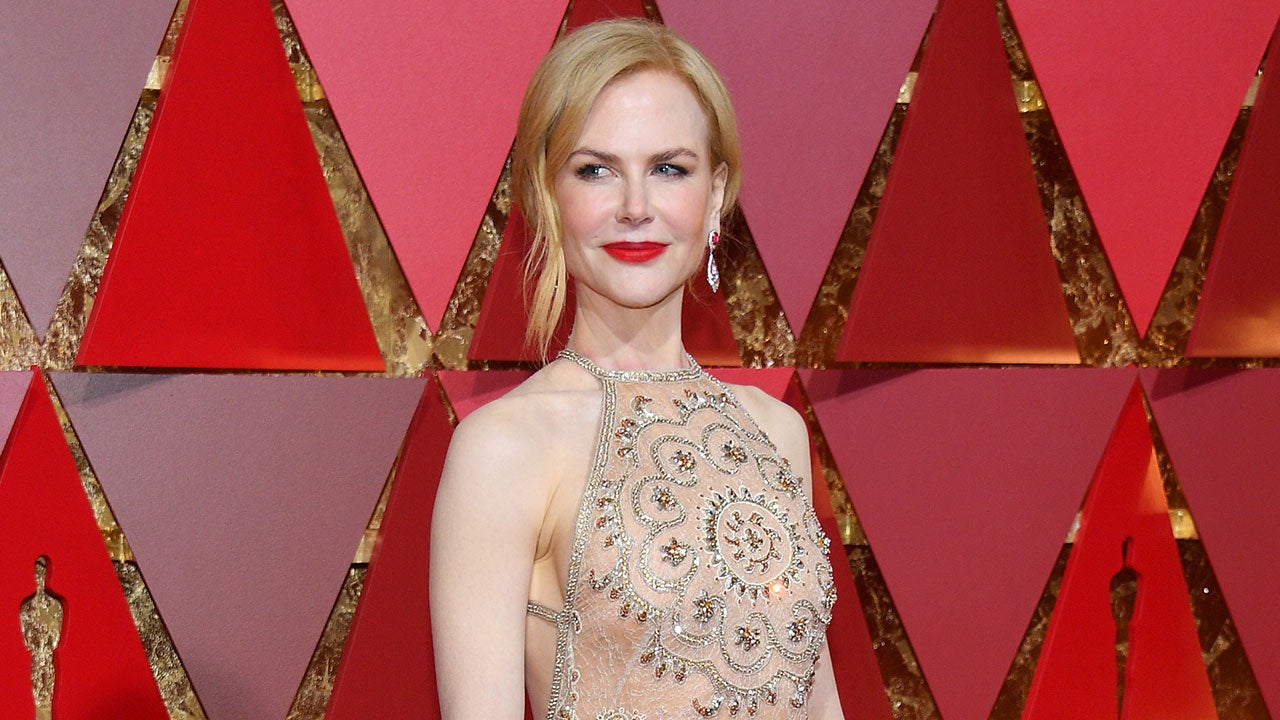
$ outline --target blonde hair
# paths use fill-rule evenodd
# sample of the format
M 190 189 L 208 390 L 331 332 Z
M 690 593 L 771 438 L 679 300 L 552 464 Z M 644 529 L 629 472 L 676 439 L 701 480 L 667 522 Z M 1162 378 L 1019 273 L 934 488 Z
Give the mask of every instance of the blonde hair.
M 735 115 L 727 88 L 708 60 L 690 44 L 661 24 L 641 19 L 614 19 L 587 25 L 559 40 L 538 66 L 524 96 L 519 118 L 512 162 L 513 192 L 532 232 L 532 245 L 525 264 L 525 281 L 535 283 L 525 338 L 544 356 L 566 305 L 566 274 L 558 204 L 553 191 L 553 178 L 569 157 L 594 101 L 603 89 L 618 78 L 644 70 L 664 71 L 686 82 L 706 114 L 712 168 L 724 163 L 728 170 L 721 213 L 722 220 L 733 210 L 741 180 L 741 158 Z

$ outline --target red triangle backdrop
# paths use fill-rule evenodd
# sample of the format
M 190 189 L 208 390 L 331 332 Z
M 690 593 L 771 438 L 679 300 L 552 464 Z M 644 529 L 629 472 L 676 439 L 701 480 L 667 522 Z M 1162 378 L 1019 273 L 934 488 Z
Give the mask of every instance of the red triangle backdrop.
M 211 720 L 278 720 L 287 713 L 395 457 L 424 384 L 422 379 L 58 373 L 55 381 L 89 459 L 130 542 L 174 645 Z
M 493 267 L 488 280 L 471 342 L 468 348 L 468 358 L 480 360 L 541 360 L 534 348 L 526 342 L 525 331 L 527 327 L 526 317 L 532 301 L 534 281 L 525 282 L 524 261 L 531 246 L 530 231 L 521 211 L 513 205 L 505 226 Z M 569 283 L 566 301 L 566 311 L 561 317 L 547 353 L 553 354 L 563 347 L 572 326 L 573 284 Z
M 0 47 L 4 48 L 5 64 L 0 83 L 0 153 L 4 158 L 4 171 L 0 173 L 0 212 L 4 229 L 0 233 L 0 258 L 37 335 L 47 328 L 112 166 L 174 6 L 173 0 L 120 0 L 108 3 L 41 2 L 7 3 L 0 11 Z
M 22 371 L 11 371 L 7 372 L 0 372 L 0 432 L 4 437 L 8 437 L 10 429 L 17 414 L 30 381 L 30 373 Z
M 1236 627 L 1265 701 L 1274 716 L 1280 707 L 1280 625 L 1275 622 L 1276 597 L 1280 597 L 1280 573 L 1275 572 L 1273 559 L 1280 556 L 1280 538 L 1274 528 L 1280 501 L 1280 467 L 1275 463 L 1276 428 L 1280 427 L 1280 368 L 1245 370 L 1187 370 L 1147 371 L 1143 376 L 1149 390 L 1153 412 Z
M 1274 202 L 1280 191 L 1280 78 L 1280 62 L 1264 75 L 1252 113 L 1204 283 L 1202 295 L 1185 353 L 1194 357 L 1280 357 L 1280 283 L 1275 282 L 1280 270 L 1280 244 L 1275 241 L 1280 232 L 1280 203 Z M 1280 27 L 1271 42 L 1272 53 L 1280 47 Z
M 1023 717 L 1029 720 L 1072 720 L 1083 717 L 1115 717 L 1118 711 L 1116 641 L 1128 642 L 1128 657 L 1125 670 L 1123 719 L 1197 719 L 1217 718 L 1186 589 L 1178 549 L 1172 534 L 1167 505 L 1139 383 L 1135 381 L 1087 495 L 1080 524 L 1042 648 Z M 1116 625 L 1111 592 L 1113 579 L 1122 568 L 1122 550 L 1127 550 L 1126 564 L 1138 574 L 1133 613 L 1127 624 Z
M 986 370 L 962 369 L 907 372 L 861 371 L 799 371 L 941 715 L 950 720 L 981 720 L 989 715 L 1049 575 L 1127 389 L 1134 379 L 1126 370 Z
M 909 362 L 1000 362 L 1075 363 L 1080 361 L 1050 247 L 1049 237 L 1012 88 L 1003 42 L 992 0 L 943 0 L 931 27 L 918 78 L 864 260 L 837 355 L 839 360 Z
M 34 560 L 41 556 L 49 557 L 47 588 L 63 602 L 63 622 L 54 657 L 56 669 L 53 714 L 59 720 L 97 720 L 110 717 L 144 720 L 168 720 L 168 716 L 117 577 L 41 374 L 35 371 L 0 462 L 0 515 L 3 519 L 5 550 L 0 556 L 0 604 L 8 618 L 0 626 L 0 703 L 6 717 L 35 717 L 31 675 L 32 660 L 15 616 L 24 600 L 35 592 Z
M 358 607 L 347 639 L 325 720 L 361 720 L 372 717 L 411 717 L 429 720 L 439 716 L 430 628 L 428 584 L 429 532 L 435 494 L 452 430 L 437 382 L 431 381 L 425 388 L 406 437 Z
M 473 0 L 437 4 L 383 0 L 349 3 L 318 0 L 290 0 L 289 7 L 360 173 L 426 321 L 433 328 L 442 317 L 510 147 L 521 97 L 535 65 L 550 46 L 566 8 L 565 0 L 501 3 Z
M 1246 0 L 1208 4 L 1194 0 L 1163 0 L 1159 2 L 1112 2 L 1108 0 L 1079 0 L 1067 3 L 1009 0 L 1010 9 L 1111 265 L 1140 334 L 1146 332 L 1174 262 L 1183 243 L 1280 12 L 1278 0 Z
M 79 365 L 381 371 L 385 368 L 321 170 L 268 0 L 191 0 L 77 359 Z
M 573 0 L 569 7 L 566 29 L 572 30 L 595 21 L 619 17 L 647 17 L 642 0 Z

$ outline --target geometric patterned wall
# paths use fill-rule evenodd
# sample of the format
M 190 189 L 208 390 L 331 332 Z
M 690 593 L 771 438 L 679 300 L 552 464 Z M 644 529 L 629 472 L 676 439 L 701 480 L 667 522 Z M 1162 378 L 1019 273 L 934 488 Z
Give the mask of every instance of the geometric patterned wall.
M 740 210 L 726 227 L 720 295 L 694 283 L 684 320 L 690 351 L 726 381 L 755 384 L 798 408 L 811 424 L 818 514 L 849 555 L 830 641 L 846 715 L 887 720 L 1052 717 L 1270 718 L 1280 706 L 1280 633 L 1275 622 L 1278 487 L 1272 430 L 1280 423 L 1280 251 L 1276 250 L 1280 96 L 1264 60 L 1275 45 L 1280 1 L 1132 3 L 975 0 L 712 4 L 686 0 L 545 0 L 515 4 L 324 3 L 306 0 L 131 0 L 0 8 L 0 138 L 0 422 L 8 436 L 0 466 L 0 514 L 8 531 L 0 559 L 0 703 L 29 718 L 34 704 L 19 607 L 35 593 L 34 559 L 49 556 L 48 592 L 64 603 L 53 717 L 94 718 L 105 702 L 130 717 L 285 719 L 436 716 L 426 588 L 427 522 L 451 429 L 460 417 L 519 383 L 539 362 L 524 345 L 518 267 L 523 223 L 512 204 L 506 168 L 520 97 L 535 64 L 559 33 L 599 17 L 642 14 L 665 21 L 705 51 L 725 76 L 740 114 L 745 178 Z

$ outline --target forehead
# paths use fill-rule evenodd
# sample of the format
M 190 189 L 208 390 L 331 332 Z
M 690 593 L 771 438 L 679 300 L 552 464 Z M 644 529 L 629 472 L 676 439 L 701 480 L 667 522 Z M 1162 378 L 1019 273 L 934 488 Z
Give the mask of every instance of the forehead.
M 577 145 L 594 147 L 607 143 L 630 145 L 650 145 L 662 147 L 684 146 L 699 152 L 705 151 L 708 140 L 708 122 L 704 111 L 694 92 L 685 81 L 667 72 L 655 70 L 644 70 L 619 77 L 609 83 L 596 98 L 586 118 Z

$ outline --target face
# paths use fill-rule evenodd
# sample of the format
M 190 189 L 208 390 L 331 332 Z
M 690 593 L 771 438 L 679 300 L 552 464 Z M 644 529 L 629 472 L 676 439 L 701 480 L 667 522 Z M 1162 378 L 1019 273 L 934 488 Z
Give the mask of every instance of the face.
M 569 159 L 554 177 L 554 191 L 559 204 L 567 272 L 576 280 L 579 306 L 603 302 L 630 308 L 648 308 L 673 299 L 703 262 L 708 231 L 717 228 L 727 169 L 713 166 L 709 150 L 707 120 L 693 92 L 684 82 L 666 72 L 642 71 L 614 80 L 597 96 Z

